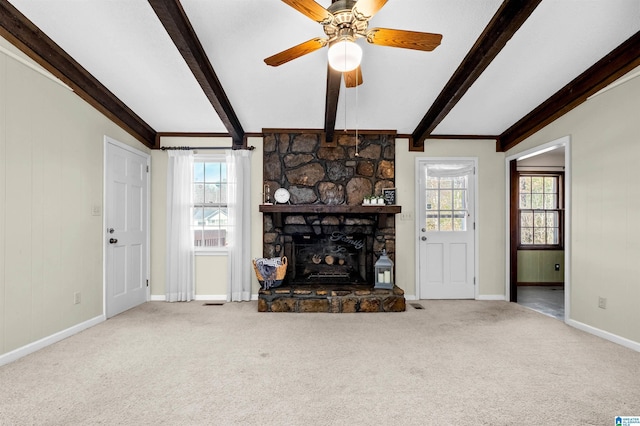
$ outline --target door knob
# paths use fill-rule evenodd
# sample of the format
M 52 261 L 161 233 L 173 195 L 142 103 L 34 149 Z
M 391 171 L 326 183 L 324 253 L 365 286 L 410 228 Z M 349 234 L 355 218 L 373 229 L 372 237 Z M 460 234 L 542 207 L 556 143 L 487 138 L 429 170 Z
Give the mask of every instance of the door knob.
M 421 230 L 422 232 L 426 232 L 426 228 L 422 228 Z
M 118 240 L 114 238 L 110 238 L 109 243 L 114 244 L 118 242 Z
M 427 237 L 426 236 L 422 236 L 421 239 L 422 241 L 426 241 L 427 239 Z

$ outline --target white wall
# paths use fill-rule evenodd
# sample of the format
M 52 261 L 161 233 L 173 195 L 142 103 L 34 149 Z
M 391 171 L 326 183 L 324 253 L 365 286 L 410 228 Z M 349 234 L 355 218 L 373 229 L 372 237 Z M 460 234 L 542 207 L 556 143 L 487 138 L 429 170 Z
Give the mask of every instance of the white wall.
M 494 140 L 426 140 L 425 145 L 425 152 L 408 152 L 408 140 L 398 138 L 396 142 L 396 181 L 398 204 L 402 206 L 403 215 L 411 214 L 405 221 L 401 215 L 396 216 L 396 284 L 404 289 L 408 299 L 416 295 L 415 255 L 416 257 L 415 243 L 418 236 L 416 232 L 415 175 L 415 160 L 420 157 L 478 157 L 478 188 L 479 202 L 477 207 L 477 237 L 479 241 L 479 274 L 477 281 L 479 298 L 501 299 L 505 297 L 505 279 L 504 275 L 505 261 L 504 201 L 505 181 L 503 169 L 505 154 L 496 152 L 496 144 Z
M 105 135 L 147 152 L 146 148 L 71 91 L 57 84 L 0 51 L 0 355 L 90 320 L 103 314 L 103 221 L 102 215 L 92 216 L 92 206 L 103 210 L 103 141 Z M 37 66 L 5 40 L 0 37 L 0 46 Z M 81 304 L 74 304 L 75 292 L 81 292 Z
M 571 157 L 572 227 L 570 268 L 571 272 L 570 291 L 571 296 L 570 315 L 571 320 L 634 342 L 640 342 L 640 261 L 640 192 L 637 173 L 640 156 L 640 78 L 636 78 L 589 100 L 532 136 L 506 154 L 510 155 L 569 135 L 571 139 Z M 607 309 L 598 308 L 599 296 L 607 299 Z
M 480 298 L 504 298 L 505 291 L 504 270 L 505 265 L 504 252 L 504 153 L 496 153 L 494 140 L 427 140 L 426 153 L 409 152 L 407 139 L 396 139 L 396 186 L 398 190 L 398 203 L 410 216 L 406 221 L 399 214 L 396 218 L 396 283 L 404 289 L 408 298 L 414 298 L 416 293 L 415 260 L 415 158 L 424 156 L 445 157 L 458 156 L 463 157 L 478 157 L 480 202 L 478 206 L 479 270 L 478 284 Z M 167 153 L 162 151 L 152 151 L 152 181 L 151 294 L 154 299 L 161 300 L 164 295 L 165 278 L 166 222 L 166 175 Z M 197 256 L 196 261 L 196 299 L 222 299 L 226 297 L 227 256 Z M 249 139 L 249 144 L 256 147 L 252 155 L 252 257 L 262 257 L 262 215 L 257 209 L 261 202 L 263 145 L 261 136 Z M 161 146 L 230 146 L 232 140 L 225 138 L 162 137 Z M 260 286 L 252 273 L 252 293 L 256 295 Z

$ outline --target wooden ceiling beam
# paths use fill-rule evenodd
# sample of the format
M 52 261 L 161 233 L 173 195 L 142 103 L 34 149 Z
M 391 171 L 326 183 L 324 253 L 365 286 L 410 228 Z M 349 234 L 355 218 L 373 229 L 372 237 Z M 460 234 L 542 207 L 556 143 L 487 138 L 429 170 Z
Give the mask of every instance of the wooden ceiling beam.
M 529 17 L 542 0 L 505 0 L 500 7 L 474 45 L 440 93 L 412 134 L 413 148 L 422 148 L 425 140 L 443 120 L 473 84 L 500 52 L 507 43 Z
M 187 64 L 232 138 L 234 149 L 243 147 L 244 131 L 220 82 L 198 38 L 178 0 L 148 0 L 151 6 Z
M 340 91 L 342 73 L 333 69 L 329 65 L 327 68 L 327 82 L 325 106 L 325 120 L 324 129 L 326 142 L 333 142 L 335 131 L 335 125 L 337 113 L 337 109 Z
M 0 0 L 0 34 L 32 59 L 70 87 L 76 94 L 130 134 L 138 140 L 150 148 L 154 148 L 156 131 L 136 114 L 44 33 L 6 0 Z
M 332 143 L 335 135 L 335 125 L 337 114 L 337 109 L 340 91 L 340 86 L 342 75 L 340 72 L 334 70 L 329 66 L 326 67 L 328 68 L 327 75 L 327 81 L 325 105 L 325 120 L 324 124 L 325 142 L 328 143 Z M 332 0 L 332 4 L 339 0 Z
M 603 58 L 557 92 L 536 108 L 500 135 L 497 150 L 503 152 L 512 148 L 525 139 L 584 102 L 591 96 L 640 65 L 640 30 Z

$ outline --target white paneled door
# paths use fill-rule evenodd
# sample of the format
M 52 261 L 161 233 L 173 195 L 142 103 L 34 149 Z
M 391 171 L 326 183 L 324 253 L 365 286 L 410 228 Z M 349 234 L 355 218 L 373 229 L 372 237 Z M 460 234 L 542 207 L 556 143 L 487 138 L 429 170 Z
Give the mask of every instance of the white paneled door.
M 148 298 L 148 172 L 149 156 L 132 148 L 109 139 L 105 143 L 106 147 L 105 184 L 105 292 L 106 317 L 111 317 L 145 302 Z
M 475 177 L 476 163 L 474 159 L 423 159 L 417 161 L 418 199 L 417 221 L 419 244 L 418 257 L 419 295 L 421 299 L 475 299 Z

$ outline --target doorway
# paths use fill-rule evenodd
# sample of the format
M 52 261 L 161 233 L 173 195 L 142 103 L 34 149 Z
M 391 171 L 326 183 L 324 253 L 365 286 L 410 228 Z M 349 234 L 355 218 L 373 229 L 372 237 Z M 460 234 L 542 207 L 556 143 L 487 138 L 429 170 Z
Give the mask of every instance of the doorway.
M 150 157 L 151 156 L 105 136 L 105 201 L 104 233 L 105 307 L 105 315 L 109 318 L 147 301 L 149 296 L 148 286 L 149 256 L 149 220 L 148 177 Z
M 507 231 L 510 236 L 507 242 L 507 299 L 552 317 L 563 320 L 569 317 L 570 284 L 569 280 L 570 224 L 570 155 L 569 136 L 506 158 L 508 219 Z
M 475 287 L 476 247 L 475 229 L 476 225 L 476 180 L 477 158 L 426 158 L 417 160 L 416 170 L 418 198 L 416 217 L 418 241 L 417 284 L 418 297 L 422 299 L 474 299 L 476 295 Z

